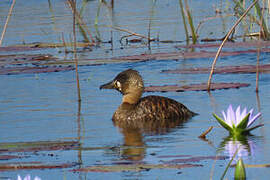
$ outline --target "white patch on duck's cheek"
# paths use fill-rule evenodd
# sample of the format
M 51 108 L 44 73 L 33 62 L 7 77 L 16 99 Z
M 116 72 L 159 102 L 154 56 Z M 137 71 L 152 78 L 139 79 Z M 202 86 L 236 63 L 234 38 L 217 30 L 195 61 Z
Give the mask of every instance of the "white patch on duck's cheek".
M 122 91 L 121 84 L 118 80 L 117 82 L 116 80 L 115 85 L 119 91 Z

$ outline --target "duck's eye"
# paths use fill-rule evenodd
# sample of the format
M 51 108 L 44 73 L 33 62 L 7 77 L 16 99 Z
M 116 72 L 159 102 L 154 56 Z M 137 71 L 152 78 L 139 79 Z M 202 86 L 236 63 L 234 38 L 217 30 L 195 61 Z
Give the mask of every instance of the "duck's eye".
M 121 92 L 121 83 L 119 81 L 115 81 L 115 84 L 116 88 L 120 90 Z

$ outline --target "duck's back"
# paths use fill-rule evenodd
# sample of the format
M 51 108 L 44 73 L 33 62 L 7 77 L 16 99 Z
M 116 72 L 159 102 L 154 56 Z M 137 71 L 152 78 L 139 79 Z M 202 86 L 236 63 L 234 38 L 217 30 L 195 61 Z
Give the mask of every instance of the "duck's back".
M 122 123 L 127 124 L 138 127 L 147 125 L 149 126 L 153 125 L 154 126 L 158 125 L 162 127 L 168 127 L 172 123 L 176 122 L 183 121 L 195 115 L 195 114 L 182 104 L 172 99 L 164 97 L 158 96 L 147 96 L 140 99 L 137 104 L 132 105 L 127 103 L 121 104 L 113 116 L 113 122 L 119 125 Z

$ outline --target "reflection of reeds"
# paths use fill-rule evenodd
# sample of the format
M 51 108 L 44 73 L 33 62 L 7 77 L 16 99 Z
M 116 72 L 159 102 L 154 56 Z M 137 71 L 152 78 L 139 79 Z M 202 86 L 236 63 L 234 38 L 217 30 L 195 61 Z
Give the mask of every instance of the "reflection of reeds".
M 9 11 L 5 24 L 3 29 L 0 41 L 0 47 L 1 47 L 4 36 L 6 31 L 9 20 L 12 13 L 13 8 L 15 4 L 16 0 L 13 0 L 12 4 Z

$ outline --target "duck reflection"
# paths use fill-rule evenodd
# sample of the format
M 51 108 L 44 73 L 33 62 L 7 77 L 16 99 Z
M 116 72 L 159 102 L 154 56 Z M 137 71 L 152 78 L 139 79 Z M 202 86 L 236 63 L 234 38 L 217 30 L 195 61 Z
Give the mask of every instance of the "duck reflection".
M 225 150 L 223 151 L 232 159 L 236 151 L 237 151 L 237 153 L 234 159 L 237 161 L 240 158 L 245 158 L 249 156 L 254 156 L 257 148 L 253 140 L 252 138 L 251 140 L 251 136 L 240 136 L 236 137 L 228 136 L 221 142 L 220 147 L 221 150 Z
M 143 136 L 139 129 L 129 128 L 125 128 L 120 130 L 124 137 L 124 147 L 125 147 L 121 153 L 121 157 L 126 160 L 139 161 L 143 159 L 145 155 L 146 147 L 145 149 L 145 144 L 143 140 Z
M 145 156 L 147 146 L 144 141 L 144 136 L 151 135 L 163 135 L 168 133 L 176 129 L 177 128 L 183 128 L 183 123 L 187 121 L 189 119 L 177 119 L 179 120 L 169 121 L 168 120 L 166 124 L 161 124 L 150 121 L 147 121 L 143 123 L 142 122 L 138 128 L 134 127 L 134 125 L 127 123 L 114 123 L 115 126 L 119 128 L 120 132 L 123 134 L 124 140 L 123 146 L 125 147 L 123 149 L 120 154 L 122 160 L 136 161 L 137 162 L 143 160 Z

